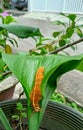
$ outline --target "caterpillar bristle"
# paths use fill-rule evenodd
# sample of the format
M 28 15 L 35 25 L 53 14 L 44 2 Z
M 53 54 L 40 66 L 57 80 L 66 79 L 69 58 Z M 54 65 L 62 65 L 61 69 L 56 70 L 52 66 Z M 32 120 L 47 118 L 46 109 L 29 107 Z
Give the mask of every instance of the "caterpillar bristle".
M 41 109 L 39 105 L 39 101 L 40 101 L 42 97 L 41 88 L 40 89 L 41 85 L 44 75 L 44 67 L 40 67 L 40 69 L 39 67 L 36 73 L 34 86 L 30 94 L 30 98 L 31 104 L 34 110 L 34 112 L 39 112 Z

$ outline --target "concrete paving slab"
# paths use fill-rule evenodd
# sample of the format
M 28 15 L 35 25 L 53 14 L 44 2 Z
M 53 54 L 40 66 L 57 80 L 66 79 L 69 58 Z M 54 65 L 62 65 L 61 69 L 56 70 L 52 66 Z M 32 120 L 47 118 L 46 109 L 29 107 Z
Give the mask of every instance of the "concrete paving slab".
M 33 12 L 29 13 L 24 14 L 23 18 L 24 17 L 26 17 L 31 19 L 32 18 L 38 20 L 50 20 L 51 21 L 55 19 L 57 15 L 57 13 L 53 13 L 39 12 Z
M 10 76 L 1 82 L 0 83 L 0 93 L 7 90 L 8 89 L 16 85 L 18 82 L 17 78 L 13 75 L 11 76 Z
M 83 107 L 83 73 L 77 70 L 73 70 L 73 71 L 68 72 L 62 76 L 61 77 L 57 85 L 58 86 L 57 90 L 65 96 L 71 100 L 76 102 L 78 104 Z

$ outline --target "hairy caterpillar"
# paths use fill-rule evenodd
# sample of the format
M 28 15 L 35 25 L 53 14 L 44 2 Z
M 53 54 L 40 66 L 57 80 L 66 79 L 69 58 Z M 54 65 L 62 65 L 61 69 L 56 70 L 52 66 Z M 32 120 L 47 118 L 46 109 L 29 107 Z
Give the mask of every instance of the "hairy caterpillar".
M 34 110 L 34 112 L 39 112 L 40 110 L 39 101 L 40 101 L 42 97 L 40 96 L 42 96 L 41 89 L 40 87 L 44 76 L 44 67 L 40 67 L 40 69 L 39 67 L 36 73 L 34 86 L 30 94 L 30 99 L 32 106 Z

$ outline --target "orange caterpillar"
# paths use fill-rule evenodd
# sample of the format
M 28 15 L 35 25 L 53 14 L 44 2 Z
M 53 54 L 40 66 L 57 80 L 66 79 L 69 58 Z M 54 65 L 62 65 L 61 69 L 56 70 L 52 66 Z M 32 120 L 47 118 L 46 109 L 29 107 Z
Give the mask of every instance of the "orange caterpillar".
M 39 101 L 40 101 L 42 97 L 41 88 L 40 88 L 44 75 L 44 67 L 40 67 L 40 69 L 39 67 L 36 73 L 34 86 L 31 92 L 30 96 L 30 100 L 32 104 L 32 106 L 34 110 L 34 112 L 39 112 L 40 110 Z

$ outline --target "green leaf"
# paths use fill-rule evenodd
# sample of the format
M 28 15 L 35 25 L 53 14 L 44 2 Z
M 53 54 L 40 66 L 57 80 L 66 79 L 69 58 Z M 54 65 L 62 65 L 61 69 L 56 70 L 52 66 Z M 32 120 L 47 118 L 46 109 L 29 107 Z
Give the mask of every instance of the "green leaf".
M 17 104 L 17 108 L 15 109 L 20 110 L 22 111 L 23 107 L 22 103 L 18 102 Z
M 76 27 L 75 30 L 78 35 L 80 38 L 83 37 L 83 34 L 80 28 Z
M 53 34 L 52 34 L 54 38 L 55 38 L 61 34 L 61 31 L 57 32 L 53 32 Z
M 28 115 L 24 112 L 23 112 L 21 113 L 20 113 L 23 118 L 26 118 L 27 116 Z
M 82 60 L 77 68 L 77 70 L 79 70 L 83 72 L 83 58 Z
M 71 38 L 71 36 L 72 36 L 74 32 L 74 28 L 70 27 L 68 27 L 66 31 L 66 36 L 67 38 Z
M 12 130 L 12 129 L 7 118 L 4 113 L 2 109 L 0 107 L 0 119 L 3 124 L 4 128 L 6 129 L 4 130 Z
M 19 120 L 19 116 L 17 115 L 13 115 L 12 118 L 18 120 Z
M 10 16 L 7 16 L 4 20 L 4 24 L 8 24 L 12 22 L 16 22 L 13 17 L 9 15 Z
M 4 35 L 7 39 L 8 33 L 5 29 L 4 29 L 0 27 L 0 33 L 3 37 L 4 40 Z
M 69 14 L 67 17 L 74 22 L 77 16 L 75 15 L 77 14 Z
M 59 40 L 59 46 L 61 47 L 65 45 L 66 43 L 67 42 L 63 39 Z
M 7 24 L 9 25 L 5 24 L 1 24 L 0 27 L 0 28 L 4 29 L 13 34 L 19 37 L 20 38 L 25 38 L 37 36 L 42 36 L 42 34 L 41 34 L 39 29 L 34 27 L 27 26 L 14 24 Z
M 6 54 L 2 54 L 4 62 L 9 66 L 10 70 L 14 73 L 21 83 L 23 87 L 24 91 L 25 92 L 28 103 L 28 116 L 29 130 L 38 130 L 39 127 L 44 113 L 45 109 L 50 98 L 50 97 L 56 88 L 57 86 L 57 78 L 63 74 L 77 67 L 77 66 L 81 61 L 82 57 L 83 59 L 83 53 L 82 55 L 74 56 L 69 56 L 57 55 L 53 55 L 35 56 L 20 55 L 14 54 L 16 55 L 10 54 L 12 55 Z M 42 97 L 40 104 L 39 103 L 41 110 L 39 112 L 35 112 L 31 105 L 30 96 L 30 94 L 34 86 L 35 76 L 37 71 L 39 67 L 44 67 L 44 77 L 42 83 L 40 87 L 41 87 Z
M 0 8 L 0 13 L 4 12 L 2 11 L 4 10 Z

